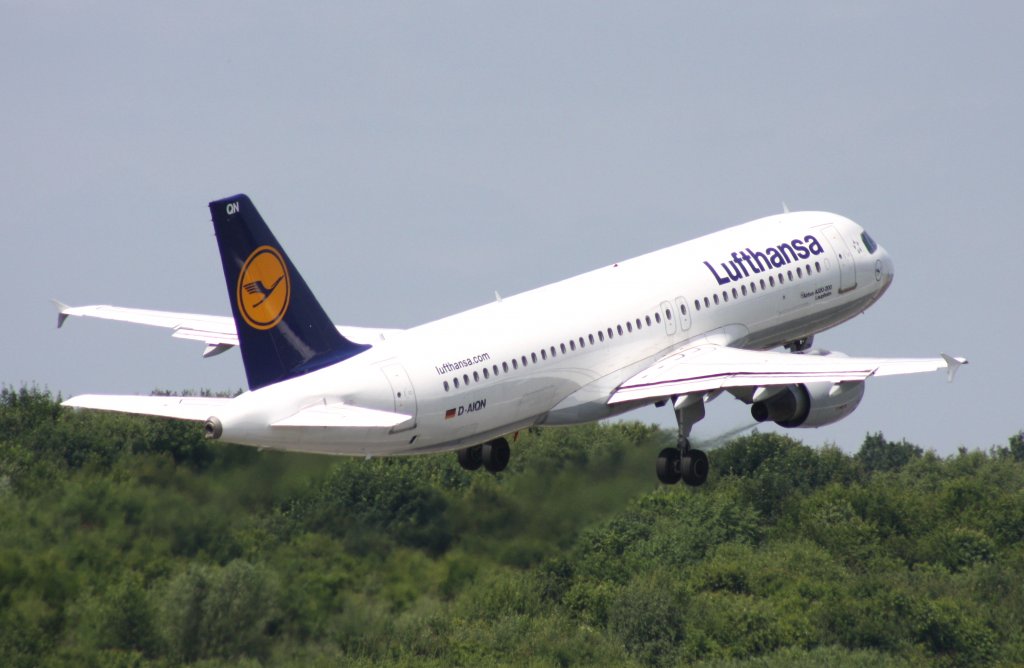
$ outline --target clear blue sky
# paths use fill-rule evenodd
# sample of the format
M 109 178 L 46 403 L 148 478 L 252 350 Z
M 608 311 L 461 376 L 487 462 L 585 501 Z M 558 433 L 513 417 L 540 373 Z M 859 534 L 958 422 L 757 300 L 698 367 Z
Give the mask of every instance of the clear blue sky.
M 892 2 L 670 3 L 469 3 L 65 2 L 0 0 L 0 220 L 5 317 L 0 333 L 0 383 L 34 382 L 60 392 L 146 393 L 155 388 L 239 388 L 245 381 L 237 351 L 203 361 L 200 346 L 144 327 L 74 320 L 58 333 L 49 299 L 224 314 L 229 308 L 206 202 L 242 191 L 252 197 L 336 322 L 404 328 L 586 270 L 790 207 L 835 211 L 859 221 L 895 256 L 896 281 L 884 299 L 863 316 L 817 339 L 820 346 L 861 355 L 967 355 L 971 361 L 952 386 L 940 374 L 872 380 L 858 413 L 833 427 L 792 432 L 806 442 L 856 449 L 869 429 L 948 454 L 959 446 L 988 448 L 1024 427 L 1019 401 L 1020 274 L 1024 95 L 1024 6 L 1014 3 Z M 695 436 L 708 438 L 747 421 L 745 407 L 725 396 L 714 402 Z M 638 418 L 671 423 L 669 410 L 637 413 Z

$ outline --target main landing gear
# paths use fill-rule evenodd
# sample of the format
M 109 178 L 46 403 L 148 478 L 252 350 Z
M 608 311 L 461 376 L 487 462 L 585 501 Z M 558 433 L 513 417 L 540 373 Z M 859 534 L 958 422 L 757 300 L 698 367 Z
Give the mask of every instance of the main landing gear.
M 502 437 L 483 444 L 462 449 L 457 452 L 458 462 L 463 469 L 472 471 L 478 469 L 482 466 L 487 470 L 493 473 L 499 472 L 505 469 L 510 459 L 510 449 L 507 440 Z
M 688 437 L 693 424 L 704 417 L 704 403 L 702 395 L 686 395 L 676 399 L 673 406 L 676 414 L 679 431 L 677 448 L 663 448 L 656 461 L 656 470 L 659 480 L 665 484 L 676 484 L 681 480 L 689 486 L 700 486 L 706 481 L 709 471 L 708 457 L 703 451 L 691 448 Z

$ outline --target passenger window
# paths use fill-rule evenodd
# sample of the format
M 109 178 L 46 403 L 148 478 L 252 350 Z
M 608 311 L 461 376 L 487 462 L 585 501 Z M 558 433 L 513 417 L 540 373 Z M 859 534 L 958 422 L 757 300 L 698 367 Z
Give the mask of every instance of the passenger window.
M 542 360 L 547 360 L 547 354 L 546 350 L 542 349 L 541 352 L 541 356 Z
M 443 382 L 444 391 L 447 392 L 451 391 L 450 390 L 449 382 L 447 380 Z
M 518 368 L 518 364 L 516 359 L 513 359 L 512 362 L 512 366 L 513 370 L 517 370 Z
M 468 387 L 469 383 L 470 383 L 468 374 L 464 374 L 463 377 L 464 385 Z
M 489 371 L 486 367 L 482 370 L 483 376 L 486 379 L 490 378 L 489 377 Z
M 650 316 L 648 315 L 649 316 L 645 316 L 645 321 L 648 327 L 652 325 L 652 320 Z
M 479 374 L 476 370 L 475 372 L 474 370 L 473 375 L 474 382 L 479 382 L 480 378 Z
M 537 362 L 537 354 L 535 353 L 531 353 L 531 358 L 533 363 L 536 364 Z
M 456 376 L 454 379 L 453 377 L 453 384 L 455 389 L 457 389 L 461 386 L 459 384 L 459 380 Z
M 576 346 L 575 341 L 571 340 L 570 341 L 570 346 L 569 346 L 571 351 L 575 351 L 576 350 Z

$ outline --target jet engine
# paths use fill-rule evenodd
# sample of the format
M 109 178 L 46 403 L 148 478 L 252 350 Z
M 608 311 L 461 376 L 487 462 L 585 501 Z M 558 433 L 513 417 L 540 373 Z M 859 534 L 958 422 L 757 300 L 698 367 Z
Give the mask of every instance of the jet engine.
M 764 399 L 753 403 L 750 410 L 753 418 L 759 422 L 772 421 L 781 426 L 789 428 L 799 427 L 804 428 L 818 427 L 834 423 L 848 416 L 856 409 L 863 397 L 864 391 L 863 381 L 834 384 L 829 382 L 801 384 L 787 386 Z

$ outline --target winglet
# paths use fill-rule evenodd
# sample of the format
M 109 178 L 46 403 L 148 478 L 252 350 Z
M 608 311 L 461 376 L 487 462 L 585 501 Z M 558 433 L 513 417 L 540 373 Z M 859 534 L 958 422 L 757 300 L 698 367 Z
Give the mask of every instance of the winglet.
M 954 379 L 957 372 L 961 366 L 969 362 L 964 357 L 953 357 L 941 352 L 941 356 L 947 365 L 947 376 L 948 382 L 952 382 Z
M 58 310 L 58 316 L 57 327 L 61 328 L 64 323 L 69 316 L 67 312 L 70 307 L 56 299 L 51 299 L 52 302 Z

